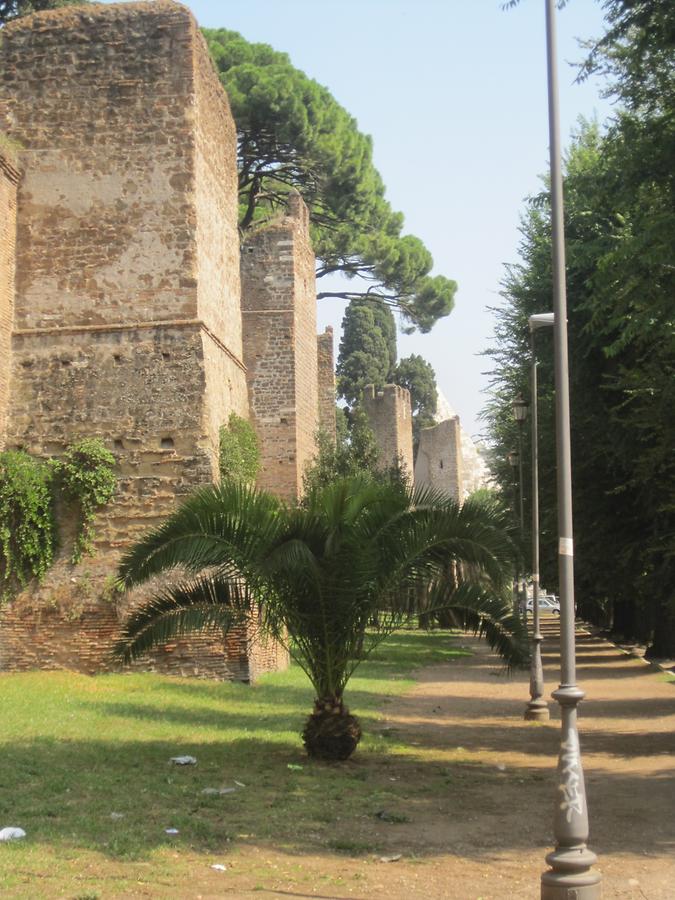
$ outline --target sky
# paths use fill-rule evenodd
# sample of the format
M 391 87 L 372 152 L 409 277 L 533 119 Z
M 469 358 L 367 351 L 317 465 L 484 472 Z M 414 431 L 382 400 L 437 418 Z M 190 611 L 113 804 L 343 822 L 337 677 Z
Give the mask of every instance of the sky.
M 497 305 L 504 264 L 517 261 L 518 225 L 525 198 L 540 189 L 539 176 L 548 168 L 548 122 L 547 117 L 544 0 L 522 0 L 518 8 L 502 12 L 500 0 L 186 0 L 201 25 L 238 31 L 249 41 L 267 43 L 289 55 L 293 64 L 330 90 L 374 142 L 374 162 L 383 177 L 391 205 L 405 214 L 405 231 L 421 238 L 434 256 L 434 274 L 443 274 L 459 282 L 455 309 L 427 335 L 399 336 L 399 357 L 418 352 L 434 366 L 439 387 L 471 436 L 485 431 L 478 414 L 485 403 L 490 360 L 479 355 L 490 343 L 494 321 L 488 307 Z M 612 112 L 609 102 L 601 98 L 597 80 L 575 85 L 575 70 L 569 65 L 582 57 L 576 38 L 589 39 L 603 32 L 602 10 L 597 0 L 571 0 L 557 16 L 562 136 L 566 144 L 580 116 L 603 119 Z M 318 309 L 319 330 L 333 324 L 337 346 L 345 302 L 322 299 Z

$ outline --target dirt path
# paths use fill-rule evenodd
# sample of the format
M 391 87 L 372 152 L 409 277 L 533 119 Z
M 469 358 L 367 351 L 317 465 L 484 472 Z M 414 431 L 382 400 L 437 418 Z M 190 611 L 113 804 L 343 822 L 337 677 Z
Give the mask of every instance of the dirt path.
M 406 809 L 410 821 L 391 826 L 368 823 L 353 826 L 356 837 L 374 836 L 384 852 L 354 858 L 325 853 L 289 857 L 270 849 L 250 847 L 220 881 L 210 878 L 195 886 L 196 897 L 374 898 L 449 898 L 453 900 L 496 900 L 539 897 L 539 880 L 552 839 L 553 804 L 559 735 L 558 707 L 551 701 L 551 722 L 542 724 L 524 722 L 522 716 L 528 696 L 528 674 L 505 675 L 495 657 L 478 640 L 466 639 L 475 655 L 420 672 L 416 688 L 391 710 L 386 724 L 412 743 L 413 756 L 395 760 L 385 773 L 391 783 L 404 781 L 409 789 Z M 580 710 L 580 730 L 591 822 L 590 846 L 598 855 L 598 869 L 603 873 L 603 897 L 657 900 L 675 899 L 675 685 L 642 661 L 630 657 L 602 639 L 581 631 L 578 636 L 578 681 L 588 695 Z M 546 622 L 545 654 L 546 697 L 557 683 L 558 662 L 554 622 Z M 428 785 L 416 800 L 415 782 Z M 439 788 L 430 794 L 428 784 L 432 775 Z M 400 854 L 400 860 L 382 862 Z

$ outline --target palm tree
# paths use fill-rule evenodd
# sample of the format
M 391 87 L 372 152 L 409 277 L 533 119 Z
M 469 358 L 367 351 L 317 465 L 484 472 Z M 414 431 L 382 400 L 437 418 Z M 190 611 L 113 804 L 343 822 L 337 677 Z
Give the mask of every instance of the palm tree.
M 317 698 L 302 735 L 308 754 L 316 758 L 347 759 L 362 736 L 358 721 L 343 704 L 344 689 L 357 666 L 388 635 L 415 615 L 421 587 L 426 595 L 426 608 L 452 607 L 459 624 L 481 633 L 510 664 L 522 664 L 525 654 L 522 627 L 510 608 L 509 587 L 513 549 L 498 513 L 489 504 L 469 501 L 460 507 L 444 495 L 427 490 L 409 490 L 364 478 L 348 478 L 310 490 L 301 508 L 288 506 L 267 492 L 231 481 L 197 491 L 166 521 L 128 551 L 120 565 L 120 579 L 128 589 L 171 569 L 177 577 L 131 615 L 114 652 L 127 662 L 180 635 L 196 630 L 229 628 L 252 619 L 267 634 L 284 644 L 312 683 Z M 469 574 L 454 588 L 446 577 L 451 560 Z

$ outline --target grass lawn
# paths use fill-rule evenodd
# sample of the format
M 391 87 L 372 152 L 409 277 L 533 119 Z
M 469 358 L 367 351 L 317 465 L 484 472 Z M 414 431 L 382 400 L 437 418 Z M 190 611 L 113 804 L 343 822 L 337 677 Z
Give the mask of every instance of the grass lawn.
M 144 674 L 88 676 L 59 672 L 0 675 L 1 720 L 0 826 L 20 826 L 28 833 L 23 841 L 0 845 L 0 897 L 81 898 L 118 897 L 143 885 L 188 883 L 196 858 L 205 866 L 236 855 L 238 847 L 253 843 L 296 851 L 309 848 L 352 853 L 378 851 L 360 836 L 359 823 L 386 807 L 393 822 L 406 820 L 405 812 L 418 794 L 438 790 L 440 774 L 430 773 L 429 779 L 392 782 L 387 776 L 388 761 L 414 751 L 378 726 L 379 712 L 411 686 L 410 673 L 416 668 L 465 655 L 458 638 L 446 632 L 425 633 L 410 631 L 394 635 L 357 671 L 345 695 L 351 710 L 361 718 L 365 736 L 352 760 L 335 766 L 307 761 L 299 735 L 313 700 L 312 689 L 300 669 L 266 676 L 253 687 Z M 170 766 L 169 757 L 185 754 L 197 757 L 197 766 Z M 237 788 L 225 794 L 202 793 L 208 789 Z

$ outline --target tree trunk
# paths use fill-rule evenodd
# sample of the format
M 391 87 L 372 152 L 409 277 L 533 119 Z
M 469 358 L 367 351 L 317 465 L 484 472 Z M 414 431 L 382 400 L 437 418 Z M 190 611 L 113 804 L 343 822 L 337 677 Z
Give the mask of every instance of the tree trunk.
M 362 733 L 359 721 L 356 717 L 350 714 L 341 697 L 333 696 L 315 700 L 313 713 L 307 719 L 302 736 L 308 755 L 313 758 L 332 761 L 345 760 L 351 756 L 360 740 Z
M 613 613 L 612 630 L 613 634 L 627 640 L 634 639 L 637 635 L 637 624 L 636 605 L 634 601 L 622 600 L 614 600 L 613 605 Z
M 654 628 L 652 643 L 646 653 L 646 657 L 654 659 L 675 659 L 675 606 L 672 601 L 662 599 L 657 608 L 657 617 Z

